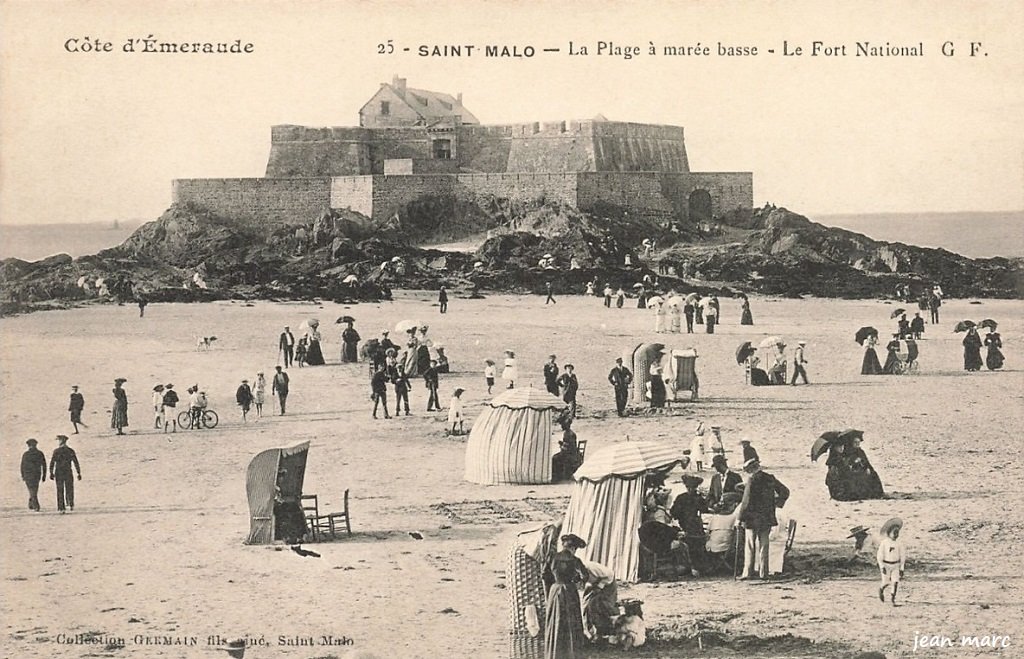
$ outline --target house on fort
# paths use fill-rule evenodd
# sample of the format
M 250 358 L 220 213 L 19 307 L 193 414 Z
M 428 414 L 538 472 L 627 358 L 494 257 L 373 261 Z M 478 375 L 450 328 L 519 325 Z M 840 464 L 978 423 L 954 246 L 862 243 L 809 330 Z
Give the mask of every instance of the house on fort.
M 402 215 L 407 205 L 428 198 L 449 198 L 467 203 L 497 199 L 555 201 L 588 212 L 648 217 L 664 223 L 705 223 L 731 210 L 752 208 L 752 172 L 691 172 L 682 127 L 612 121 L 600 116 L 590 120 L 539 122 L 505 125 L 483 125 L 463 104 L 463 96 L 411 88 L 398 76 L 382 85 L 359 110 L 359 126 L 322 128 L 287 125 L 272 126 L 270 154 L 264 178 L 180 179 L 173 181 L 172 197 L 174 202 L 192 202 L 225 216 L 248 222 L 300 224 L 312 221 L 327 208 L 350 210 L 376 220 Z

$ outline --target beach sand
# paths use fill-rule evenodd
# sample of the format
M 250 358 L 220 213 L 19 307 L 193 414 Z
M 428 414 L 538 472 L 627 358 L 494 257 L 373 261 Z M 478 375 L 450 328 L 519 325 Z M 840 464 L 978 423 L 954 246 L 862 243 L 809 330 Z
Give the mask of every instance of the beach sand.
M 366 364 L 339 366 L 339 315 L 351 312 L 365 341 L 406 317 L 427 321 L 434 340 L 445 344 L 455 373 L 441 377 L 442 405 L 462 386 L 470 423 L 487 399 L 482 360 L 516 349 L 522 385 L 542 386 L 541 367 L 549 352 L 576 365 L 581 384 L 579 438 L 589 440 L 588 452 L 627 438 L 689 443 L 696 419 L 720 426 L 735 468 L 739 437 L 750 434 L 766 468 L 793 490 L 785 514 L 799 521 L 787 582 L 753 586 L 726 577 L 620 587 L 619 596 L 642 598 L 651 636 L 684 636 L 701 628 L 703 652 L 694 640 L 681 640 L 676 650 L 635 652 L 629 656 L 821 656 L 873 649 L 896 657 L 913 652 L 915 634 L 947 636 L 1000 634 L 1012 638 L 1003 656 L 1024 656 L 1022 461 L 1024 305 L 1016 301 L 949 301 L 921 344 L 920 374 L 901 377 L 862 377 L 854 330 L 867 323 L 886 331 L 892 305 L 877 301 L 751 299 L 756 326 L 740 327 L 738 301 L 723 299 L 722 322 L 715 335 L 654 335 L 653 314 L 632 308 L 606 310 L 598 298 L 562 297 L 546 308 L 541 296 L 452 300 L 448 315 L 439 315 L 434 293 L 402 293 L 394 303 L 356 305 L 275 303 L 151 304 L 141 320 L 134 306 L 98 306 L 2 319 L 2 415 L 0 521 L 3 591 L 0 655 L 11 657 L 226 657 L 207 643 L 210 635 L 265 640 L 245 657 L 342 657 L 353 648 L 388 657 L 507 657 L 507 596 L 503 577 L 511 537 L 566 507 L 571 484 L 485 487 L 463 481 L 465 439 L 444 436 L 446 412 L 427 414 L 423 380 L 413 382 L 413 417 L 372 421 Z M 323 556 L 303 559 L 284 546 L 243 546 L 248 527 L 244 469 L 256 452 L 311 441 L 304 490 L 318 495 L 321 509 L 337 510 L 348 488 L 354 536 L 307 546 Z M 648 340 L 697 349 L 702 399 L 664 416 L 618 419 L 606 373 L 625 348 Z M 82 386 L 89 428 L 71 439 L 84 469 L 73 514 L 57 515 L 52 482 L 41 486 L 42 513 L 29 512 L 17 465 L 26 438 L 36 437 L 49 460 L 56 433 L 68 433 L 67 398 L 72 383 Z M 321 319 L 327 367 L 292 368 L 288 416 L 275 416 L 269 398 L 263 419 L 242 425 L 233 394 L 241 378 L 274 371 L 278 333 L 312 316 Z M 855 503 L 832 502 L 824 486 L 825 464 L 808 461 L 810 443 L 824 430 L 850 427 L 865 431 L 864 446 L 892 499 Z M 848 528 L 861 524 L 875 528 L 894 515 L 907 521 L 903 536 L 911 556 L 898 607 L 878 602 L 873 560 L 852 564 Z M 738 343 L 781 334 L 792 347 L 805 338 L 812 386 L 751 388 L 733 357 Z M 216 430 L 165 434 L 152 430 L 151 386 L 169 381 L 181 392 L 199 382 L 222 419 Z M 999 319 L 1008 363 L 1003 372 L 964 373 L 956 319 Z M 116 438 L 108 425 L 113 378 L 128 378 L 130 434 Z M 65 644 L 60 639 L 90 632 L 126 640 L 127 648 Z M 351 648 L 286 644 L 326 635 L 352 640 Z M 195 637 L 196 647 L 146 644 L 166 638 Z M 195 336 L 218 336 L 211 352 L 196 352 Z M 958 646 L 945 654 L 972 656 Z

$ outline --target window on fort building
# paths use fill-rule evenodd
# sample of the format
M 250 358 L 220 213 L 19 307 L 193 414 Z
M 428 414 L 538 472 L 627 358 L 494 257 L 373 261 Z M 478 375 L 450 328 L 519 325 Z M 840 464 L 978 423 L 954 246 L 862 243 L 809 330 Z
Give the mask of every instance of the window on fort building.
M 451 147 L 451 140 L 447 139 L 437 139 L 432 142 L 433 152 L 433 157 L 436 159 L 449 160 L 452 158 Z
M 387 101 L 380 101 L 380 115 L 390 115 L 390 103 Z

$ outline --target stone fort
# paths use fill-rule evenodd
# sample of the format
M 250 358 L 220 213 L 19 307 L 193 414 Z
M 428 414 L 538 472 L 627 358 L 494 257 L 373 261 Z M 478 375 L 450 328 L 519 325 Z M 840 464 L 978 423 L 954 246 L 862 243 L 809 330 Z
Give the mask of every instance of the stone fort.
M 482 125 L 462 103 L 462 96 L 409 88 L 405 79 L 395 77 L 390 84 L 385 82 L 359 111 L 359 126 L 318 128 L 289 125 L 272 126 L 270 154 L 264 178 L 182 179 L 173 180 L 172 201 L 196 203 L 222 215 L 244 222 L 307 223 L 327 209 L 350 209 L 376 221 L 402 215 L 407 204 L 427 198 L 447 198 L 471 203 L 493 198 L 521 201 L 554 201 L 589 212 L 626 213 L 666 223 L 703 223 L 734 209 L 750 209 L 753 203 L 752 172 L 690 172 L 683 127 L 610 121 L 600 116 L 590 120 L 543 122 L 507 125 Z

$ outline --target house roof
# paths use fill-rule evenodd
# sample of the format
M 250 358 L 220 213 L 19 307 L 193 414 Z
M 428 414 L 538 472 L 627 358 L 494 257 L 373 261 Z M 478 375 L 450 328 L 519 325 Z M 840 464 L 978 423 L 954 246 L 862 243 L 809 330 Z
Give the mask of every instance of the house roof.
M 425 123 L 432 124 L 441 119 L 460 116 L 462 123 L 479 124 L 479 120 L 455 97 L 445 93 L 405 87 L 404 94 L 392 84 L 384 83 L 382 87 L 387 87 L 398 96 L 404 100 L 407 105 L 423 119 Z

